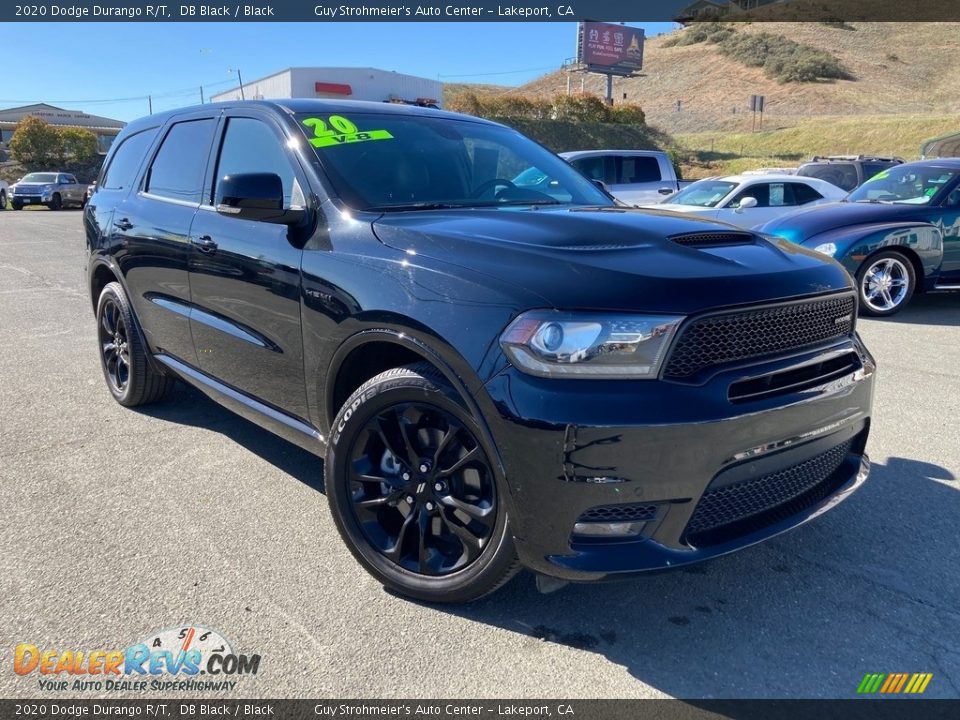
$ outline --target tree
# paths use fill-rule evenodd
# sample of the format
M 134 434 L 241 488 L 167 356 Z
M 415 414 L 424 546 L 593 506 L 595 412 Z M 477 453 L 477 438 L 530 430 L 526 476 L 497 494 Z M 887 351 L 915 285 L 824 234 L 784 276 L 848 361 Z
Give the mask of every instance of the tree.
M 17 125 L 9 144 L 10 153 L 20 164 L 32 168 L 44 169 L 59 165 L 63 162 L 63 145 L 60 134 L 57 129 L 41 119 L 33 116 L 29 116 L 22 119 Z
M 97 158 L 98 146 L 96 135 L 89 130 L 81 128 L 73 128 L 67 127 L 59 131 L 62 152 L 62 156 L 69 160 L 72 165 L 81 166 L 88 165 Z

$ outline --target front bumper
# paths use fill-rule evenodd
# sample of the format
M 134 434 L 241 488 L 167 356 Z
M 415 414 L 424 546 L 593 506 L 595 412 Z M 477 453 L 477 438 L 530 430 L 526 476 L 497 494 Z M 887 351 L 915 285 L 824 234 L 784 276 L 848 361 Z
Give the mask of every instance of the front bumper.
M 659 381 L 590 381 L 534 378 L 508 367 L 485 385 L 493 405 L 486 417 L 502 460 L 509 492 L 511 522 L 521 560 L 534 571 L 568 580 L 592 580 L 689 564 L 747 547 L 813 519 L 850 495 L 866 478 L 869 468 L 865 447 L 869 430 L 875 371 L 874 360 L 858 340 L 789 358 L 720 371 L 699 385 Z M 839 354 L 852 358 L 856 367 L 842 377 L 746 402 L 731 402 L 728 391 L 735 382 L 815 364 Z M 600 517 L 644 519 L 639 536 L 603 539 L 574 534 L 576 522 Z

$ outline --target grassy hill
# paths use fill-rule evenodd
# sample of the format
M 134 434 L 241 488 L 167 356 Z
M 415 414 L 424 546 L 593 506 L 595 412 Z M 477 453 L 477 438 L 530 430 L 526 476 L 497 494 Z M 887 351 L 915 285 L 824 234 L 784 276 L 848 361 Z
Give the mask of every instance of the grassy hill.
M 917 159 L 920 145 L 924 140 L 946 133 L 960 131 L 960 118 L 953 116 L 921 115 L 913 116 L 880 115 L 876 116 L 827 116 L 799 121 L 795 126 L 760 132 L 732 132 L 720 130 L 692 133 L 679 133 L 673 136 L 682 159 L 686 177 L 697 178 L 711 175 L 733 173 L 760 167 L 794 166 L 816 154 L 861 154 L 894 155 L 908 160 Z
M 941 115 L 960 114 L 960 53 L 956 52 L 960 23 L 850 23 L 843 27 L 813 22 L 735 24 L 736 33 L 773 33 L 832 54 L 848 70 L 853 79 L 799 84 L 777 82 L 758 68 L 751 68 L 722 53 L 717 46 L 705 43 L 670 46 L 679 30 L 647 40 L 645 66 L 642 77 L 615 80 L 614 97 L 642 104 L 649 122 L 671 133 L 690 133 L 710 130 L 749 131 L 751 121 L 747 106 L 751 94 L 766 95 L 765 126 L 769 129 L 791 127 L 818 116 Z M 544 96 L 567 92 L 567 74 L 557 71 L 519 88 L 520 92 Z M 605 77 L 589 74 L 584 85 L 588 91 L 601 94 L 605 91 Z M 579 76 L 574 76 L 574 87 L 580 88 Z M 682 111 L 676 112 L 676 101 L 681 100 Z

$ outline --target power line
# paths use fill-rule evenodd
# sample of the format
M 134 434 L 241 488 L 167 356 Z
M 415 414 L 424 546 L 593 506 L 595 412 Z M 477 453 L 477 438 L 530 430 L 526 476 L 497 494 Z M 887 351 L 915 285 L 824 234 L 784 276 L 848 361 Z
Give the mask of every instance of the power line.
M 133 96 L 118 98 L 72 99 L 0 99 L 0 103 L 23 104 L 49 103 L 68 104 L 108 104 L 143 101 L 151 97 L 150 93 L 139 96 Z M 236 84 L 232 78 L 208 83 L 202 83 L 189 87 L 152 95 L 153 99 L 160 98 L 181 97 L 198 94 L 198 87 L 210 88 L 228 84 Z

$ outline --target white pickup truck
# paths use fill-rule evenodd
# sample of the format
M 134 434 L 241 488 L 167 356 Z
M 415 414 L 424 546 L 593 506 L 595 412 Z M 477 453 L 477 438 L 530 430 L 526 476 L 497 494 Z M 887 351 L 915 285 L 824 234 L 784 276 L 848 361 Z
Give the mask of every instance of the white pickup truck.
M 10 187 L 10 201 L 14 210 L 20 210 L 27 205 L 42 205 L 54 210 L 59 210 L 68 205 L 84 207 L 87 197 L 87 185 L 78 183 L 72 174 L 56 172 L 34 172 L 26 175 Z
M 669 157 L 665 152 L 640 150 L 591 150 L 559 153 L 562 157 L 590 179 L 603 182 L 609 192 L 624 203 L 635 205 L 656 203 L 689 184 L 679 180 Z

